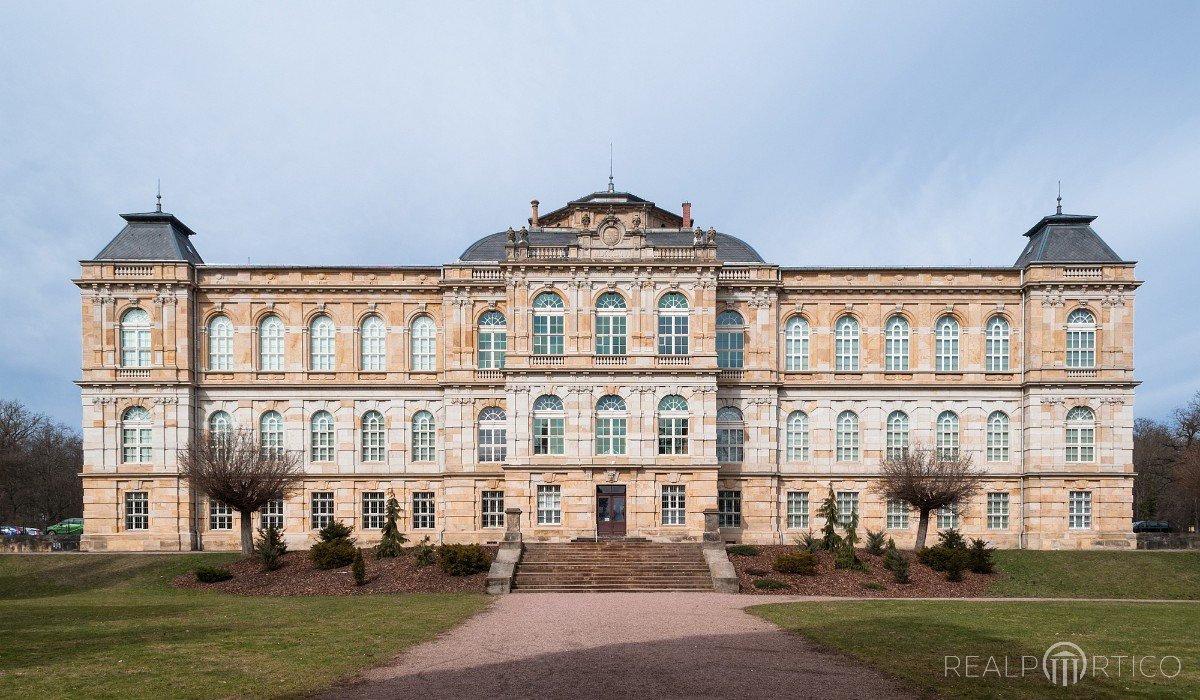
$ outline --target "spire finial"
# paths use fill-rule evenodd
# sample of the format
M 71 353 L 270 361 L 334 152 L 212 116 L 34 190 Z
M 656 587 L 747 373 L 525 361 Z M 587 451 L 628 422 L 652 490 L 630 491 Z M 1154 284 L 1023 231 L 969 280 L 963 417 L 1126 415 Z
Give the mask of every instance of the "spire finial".
M 162 213 L 162 206 L 161 199 L 162 201 L 161 188 L 161 179 L 158 179 L 157 184 L 157 192 L 156 197 L 157 201 L 156 206 L 156 213 Z
M 608 188 L 608 192 L 613 193 L 615 190 L 613 180 L 613 147 L 610 141 L 610 170 Z
M 1061 215 L 1062 213 L 1062 207 L 1061 184 L 1061 180 L 1058 180 L 1058 190 L 1057 203 L 1056 214 Z

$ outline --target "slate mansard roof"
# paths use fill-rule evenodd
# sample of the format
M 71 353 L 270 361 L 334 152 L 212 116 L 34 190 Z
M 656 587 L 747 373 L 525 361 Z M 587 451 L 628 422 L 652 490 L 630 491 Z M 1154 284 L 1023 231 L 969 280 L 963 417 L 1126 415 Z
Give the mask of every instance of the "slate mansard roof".
M 203 260 L 190 241 L 193 231 L 169 213 L 152 212 L 120 215 L 128 223 L 106 247 L 97 254 L 94 260 L 133 260 L 182 261 L 194 264 L 203 264 Z
M 1072 215 L 1056 214 L 1045 217 L 1036 225 L 1024 234 L 1029 240 L 1013 267 L 1024 267 L 1036 263 L 1117 263 L 1126 262 L 1105 243 L 1089 224 L 1098 217 L 1089 215 Z
M 506 232 L 499 232 L 481 238 L 465 250 L 459 258 L 464 262 L 496 262 L 505 260 Z M 716 233 L 717 258 L 723 262 L 764 263 L 763 259 L 755 249 L 743 240 L 727 234 Z M 572 229 L 530 230 L 529 244 L 535 246 L 574 245 L 578 232 Z M 653 246 L 681 247 L 693 245 L 694 235 L 691 231 L 650 231 L 645 233 L 646 241 Z

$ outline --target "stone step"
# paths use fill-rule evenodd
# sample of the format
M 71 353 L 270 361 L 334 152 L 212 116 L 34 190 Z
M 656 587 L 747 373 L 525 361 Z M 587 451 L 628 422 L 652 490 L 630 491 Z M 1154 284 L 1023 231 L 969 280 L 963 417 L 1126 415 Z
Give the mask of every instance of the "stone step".
M 526 544 L 516 572 L 513 591 L 536 592 L 637 591 L 712 591 L 712 580 L 700 545 L 692 543 L 660 543 L 623 540 L 619 541 L 587 541 L 567 543 L 538 543 Z

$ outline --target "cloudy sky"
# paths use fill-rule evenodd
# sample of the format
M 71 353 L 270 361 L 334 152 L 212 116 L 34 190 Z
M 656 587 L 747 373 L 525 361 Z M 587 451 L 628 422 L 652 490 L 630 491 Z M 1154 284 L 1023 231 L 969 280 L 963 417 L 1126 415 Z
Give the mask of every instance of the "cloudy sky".
M 165 207 L 199 233 L 194 242 L 207 262 L 433 264 L 450 261 L 480 235 L 524 223 L 532 197 L 548 209 L 605 185 L 612 142 L 617 186 L 673 208 L 690 199 L 698 223 L 745 237 L 769 260 L 786 265 L 1011 264 L 1023 246 L 1022 232 L 1054 208 L 1055 182 L 1062 179 L 1065 211 L 1100 215 L 1094 226 L 1121 256 L 1139 261 L 1137 315 L 1138 416 L 1161 417 L 1200 389 L 1200 324 L 1178 322 L 1200 302 L 1200 41 L 1200 3 L 980 3 L 393 3 L 5 3 L 0 8 L 0 294 L 5 316 L 0 341 L 0 397 L 17 398 L 70 424 L 79 423 L 79 295 L 69 279 L 123 226 L 118 213 L 150 210 L 161 177 Z

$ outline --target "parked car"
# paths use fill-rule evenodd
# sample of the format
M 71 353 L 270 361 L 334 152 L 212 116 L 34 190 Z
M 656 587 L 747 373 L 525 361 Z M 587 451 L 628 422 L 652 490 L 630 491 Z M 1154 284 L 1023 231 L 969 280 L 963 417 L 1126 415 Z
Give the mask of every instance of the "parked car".
M 42 536 L 43 533 L 41 529 L 33 527 L 23 527 L 22 530 L 24 535 L 29 536 L 38 537 Z
M 11 525 L 0 525 L 0 536 L 10 537 L 14 537 L 22 534 L 22 529 L 19 527 Z
M 1136 533 L 1171 533 L 1171 528 L 1169 522 L 1156 520 L 1147 520 L 1143 521 L 1134 521 L 1132 530 Z
M 81 535 L 83 532 L 83 518 L 71 518 L 59 522 L 46 528 L 46 534 L 63 535 Z

